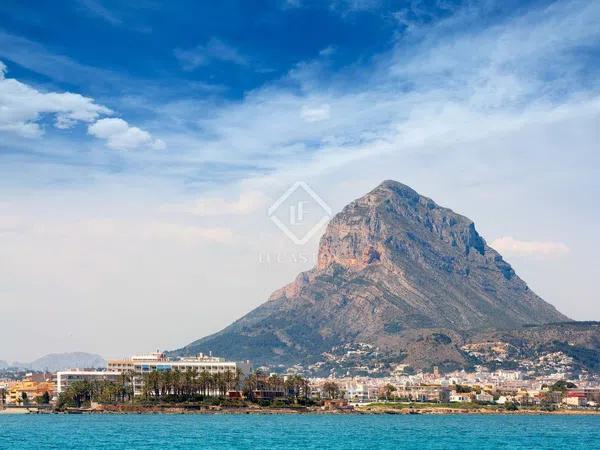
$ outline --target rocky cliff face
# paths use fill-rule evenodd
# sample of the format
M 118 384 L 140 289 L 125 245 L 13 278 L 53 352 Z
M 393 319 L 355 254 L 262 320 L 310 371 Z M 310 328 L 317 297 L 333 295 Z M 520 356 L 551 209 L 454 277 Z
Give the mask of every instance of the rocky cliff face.
M 514 328 L 524 324 L 539 324 L 570 320 L 530 290 L 509 265 L 477 232 L 472 221 L 420 195 L 409 187 L 393 181 L 386 181 L 365 196 L 351 203 L 332 219 L 320 242 L 317 267 L 300 275 L 289 285 L 273 293 L 267 302 L 219 333 L 197 341 L 177 352 L 182 354 L 208 350 L 231 357 L 250 358 L 264 363 L 308 361 L 334 346 L 351 342 L 370 343 L 391 354 L 402 354 L 410 360 L 425 357 L 433 361 L 453 361 L 461 365 L 465 358 L 457 348 L 460 333 L 470 330 Z M 441 340 L 430 337 L 439 335 L 448 337 Z

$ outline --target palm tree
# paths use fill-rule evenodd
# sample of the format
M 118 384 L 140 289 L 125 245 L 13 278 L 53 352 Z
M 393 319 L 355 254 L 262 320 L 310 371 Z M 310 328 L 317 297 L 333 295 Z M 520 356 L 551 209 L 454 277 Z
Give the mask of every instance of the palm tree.
M 330 399 L 334 399 L 338 398 L 340 393 L 340 389 L 338 384 L 334 382 L 325 382 L 323 385 L 322 390 L 325 396 L 329 398 Z
M 162 385 L 160 373 L 156 371 L 152 371 L 152 372 L 143 374 L 148 379 L 144 382 L 149 386 L 149 390 L 154 393 L 154 397 L 158 399 L 161 393 L 161 383 Z
M 295 374 L 285 379 L 284 383 L 285 393 L 287 397 L 291 396 L 293 397 L 295 402 L 297 402 L 297 398 L 298 392 L 297 388 L 298 386 Z
M 198 378 L 199 383 L 201 390 L 203 396 L 207 396 L 208 394 L 211 383 L 211 376 L 206 370 L 202 370 Z
M 148 399 L 152 390 L 150 383 L 150 374 L 148 373 L 143 373 L 142 376 L 143 387 L 142 394 L 144 398 L 144 399 Z
M 237 367 L 234 373 L 234 388 L 237 390 L 239 390 L 240 386 L 240 382 L 243 376 L 243 374 L 242 370 L 238 367 Z
M 172 377 L 171 371 L 165 371 L 161 372 L 158 372 L 159 375 L 160 385 L 161 396 L 165 396 L 172 392 L 173 388 Z
M 125 402 L 125 397 L 133 397 L 130 395 L 131 389 L 132 375 L 133 375 L 131 371 L 123 371 L 120 376 L 120 401 Z
M 304 398 L 307 399 L 310 397 L 311 389 L 311 387 L 309 381 L 306 379 L 302 379 L 302 389 Z
M 198 368 L 193 368 L 192 371 L 191 381 L 190 388 L 190 392 L 193 394 L 197 394 L 201 392 L 201 386 L 199 380 L 199 373 L 197 369 Z
M 284 383 L 282 378 L 275 374 L 270 376 L 267 380 L 267 384 L 269 389 L 270 390 L 278 392 L 283 390 Z
M 214 373 L 212 377 L 214 390 L 216 390 L 217 394 L 217 396 L 222 396 L 225 389 L 224 377 L 224 374 L 220 373 Z
M 182 391 L 183 395 L 191 396 L 194 392 L 194 380 L 196 376 L 196 370 L 188 367 L 184 373 Z
M 255 399 L 254 392 L 258 389 L 259 383 L 259 371 L 251 374 L 245 379 L 243 388 L 243 392 L 246 397 L 252 401 Z
M 222 374 L 222 378 L 223 384 L 225 388 L 225 394 L 232 389 L 232 388 L 234 381 L 234 372 L 228 369 Z
M 291 395 L 297 403 L 301 394 L 304 398 L 308 398 L 309 388 L 308 382 L 305 379 L 298 375 L 292 375 L 285 380 L 286 395 L 289 396 Z
M 182 373 L 178 367 L 177 366 L 174 370 L 170 371 L 171 375 L 171 382 L 172 386 L 171 393 L 175 395 L 181 395 L 182 387 Z
M 389 397 L 391 397 L 393 392 L 397 391 L 396 387 L 391 384 L 387 383 L 383 388 L 383 391 L 385 396 L 385 400 L 389 400 Z

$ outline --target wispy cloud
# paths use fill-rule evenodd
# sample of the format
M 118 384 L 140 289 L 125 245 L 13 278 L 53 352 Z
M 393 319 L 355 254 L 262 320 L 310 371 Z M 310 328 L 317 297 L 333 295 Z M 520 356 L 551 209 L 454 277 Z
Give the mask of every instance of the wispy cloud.
M 509 236 L 496 239 L 490 244 L 491 246 L 502 254 L 512 256 L 557 256 L 564 255 L 570 252 L 570 248 L 565 243 L 548 241 L 529 241 L 519 240 Z
M 317 106 L 303 106 L 301 110 L 301 116 L 305 121 L 310 123 L 315 122 L 326 120 L 330 119 L 330 108 L 329 104 L 324 104 Z
M 86 15 L 97 18 L 115 27 L 127 28 L 127 29 L 142 33 L 148 33 L 152 31 L 152 28 L 144 23 L 144 15 L 139 11 L 150 8 L 157 8 L 159 4 L 151 0 L 141 0 L 134 2 L 108 2 L 105 0 L 77 0 L 80 8 Z
M 103 5 L 100 0 L 79 0 L 81 5 L 86 8 L 88 12 L 100 18 L 113 25 L 122 25 L 122 19 Z
M 0 239 L 3 233 L 11 233 L 11 239 L 17 234 L 24 238 L 35 239 L 66 239 L 72 241 L 78 241 L 82 239 L 96 239 L 110 241 L 121 239 L 134 239 L 144 241 L 169 241 L 175 244 L 200 244 L 209 242 L 220 243 L 231 243 L 234 239 L 232 230 L 226 227 L 191 225 L 153 219 L 145 220 L 123 219 L 93 218 L 71 221 L 39 221 L 33 224 L 28 221 L 16 216 L 0 216 Z
M 298 8 L 302 6 L 302 0 L 282 0 L 281 6 L 284 8 Z
M 598 4 L 575 0 L 559 3 L 521 15 L 514 16 L 488 27 L 481 27 L 481 11 L 471 8 L 438 22 L 413 27 L 400 38 L 392 50 L 379 55 L 367 68 L 354 67 L 334 73 L 318 61 L 300 64 L 281 80 L 248 93 L 242 101 L 216 106 L 211 113 L 190 125 L 189 132 L 198 126 L 205 132 L 197 141 L 195 157 L 260 161 L 263 156 L 266 165 L 286 168 L 290 160 L 300 157 L 316 161 L 308 170 L 327 171 L 331 164 L 341 164 L 355 157 L 372 157 L 378 152 L 398 152 L 445 142 L 471 141 L 536 122 L 551 122 L 558 117 L 597 109 L 597 98 L 586 74 L 591 68 L 571 63 L 581 46 L 600 42 L 600 29 L 595 25 L 600 13 Z
M 265 195 L 257 191 L 245 191 L 241 193 L 237 199 L 231 200 L 215 196 L 209 197 L 209 196 L 185 203 L 173 205 L 166 205 L 161 208 L 162 211 L 169 212 L 176 212 L 185 213 L 200 217 L 215 216 L 244 215 L 255 213 L 258 209 L 266 207 L 266 199 Z
M 105 219 L 88 219 L 65 225 L 60 224 L 37 226 L 31 232 L 48 237 L 67 236 L 85 236 L 94 238 L 111 240 L 116 239 L 136 239 L 144 241 L 165 240 L 175 243 L 186 244 L 201 244 L 207 242 L 228 243 L 233 241 L 233 234 L 231 230 L 225 227 L 207 227 L 152 220 L 144 221 Z
M 384 0 L 331 0 L 324 2 L 316 2 L 309 0 L 280 0 L 280 6 L 284 9 L 292 9 L 305 7 L 310 8 L 318 7 L 325 8 L 337 13 L 344 15 L 355 12 L 361 12 L 372 11 L 380 8 L 384 4 Z
M 332 0 L 330 4 L 331 9 L 346 12 L 369 11 L 378 8 L 382 5 L 382 0 Z
M 289 170 L 291 161 L 302 160 L 307 172 L 314 174 L 357 158 L 372 157 L 379 152 L 402 152 L 446 142 L 471 141 L 536 122 L 551 122 L 567 115 L 580 114 L 598 107 L 586 68 L 572 59 L 582 46 L 598 43 L 600 36 L 595 20 L 600 14 L 598 4 L 572 0 L 511 17 L 485 27 L 480 26 L 482 11 L 474 7 L 456 13 L 449 19 L 413 26 L 399 38 L 393 49 L 376 56 L 367 67 L 353 66 L 333 72 L 323 59 L 300 63 L 281 79 L 246 93 L 241 101 L 179 99 L 172 102 L 145 100 L 144 111 L 156 116 L 153 128 L 161 127 L 161 138 L 179 151 L 164 159 L 163 164 L 135 166 L 147 170 L 159 166 L 162 177 L 172 173 L 180 179 L 184 171 L 197 178 L 199 166 L 209 163 L 237 168 L 226 179 L 254 176 L 258 166 L 271 173 Z M 244 65 L 248 61 L 238 50 L 214 38 L 196 48 L 178 51 L 182 63 L 190 69 L 218 60 Z M 63 65 L 60 72 L 68 72 L 68 66 Z
M 184 49 L 179 48 L 174 50 L 174 54 L 185 70 L 192 70 L 210 63 L 216 61 L 226 62 L 238 65 L 244 65 L 248 64 L 248 60 L 234 47 L 217 38 L 212 37 L 204 44 L 192 48 Z
M 123 77 L 108 70 L 86 65 L 76 61 L 67 56 L 50 52 L 42 45 L 25 38 L 0 30 L 0 56 L 34 72 L 45 75 L 58 82 L 95 84 L 117 85 L 123 81 Z

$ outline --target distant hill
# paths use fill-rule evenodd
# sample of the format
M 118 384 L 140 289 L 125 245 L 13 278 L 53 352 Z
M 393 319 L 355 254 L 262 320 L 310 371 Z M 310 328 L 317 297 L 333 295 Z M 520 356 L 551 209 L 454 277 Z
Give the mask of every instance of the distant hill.
M 51 372 L 73 368 L 97 368 L 106 367 L 106 361 L 100 355 L 82 352 L 72 352 L 70 353 L 54 353 L 43 356 L 29 363 L 15 362 L 12 366 L 41 371 L 47 370 Z
M 514 339 L 541 339 L 543 327 L 523 332 L 520 327 L 530 324 L 541 325 L 570 320 L 534 293 L 497 251 L 487 245 L 471 220 L 437 204 L 409 187 L 394 181 L 385 181 L 371 192 L 349 204 L 331 220 L 320 242 L 317 265 L 314 269 L 300 274 L 292 283 L 274 292 L 268 301 L 220 332 L 201 339 L 173 352 L 177 356 L 211 351 L 233 359 L 251 359 L 258 364 L 308 364 L 322 360 L 332 348 L 362 343 L 374 346 L 390 357 L 389 361 L 404 361 L 415 368 L 469 366 L 475 359 L 462 349 L 476 330 L 521 330 L 510 335 Z M 590 327 L 586 345 L 597 341 L 598 329 Z M 551 331 L 552 336 L 560 339 L 560 332 Z
M 0 369 L 5 369 L 9 367 L 8 363 L 6 361 L 2 360 L 0 360 Z

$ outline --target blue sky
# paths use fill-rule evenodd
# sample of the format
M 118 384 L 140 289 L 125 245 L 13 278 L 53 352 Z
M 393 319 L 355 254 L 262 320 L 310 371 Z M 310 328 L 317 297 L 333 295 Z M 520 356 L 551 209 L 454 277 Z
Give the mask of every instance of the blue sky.
M 204 2 L 184 1 L 171 4 L 150 1 L 132 2 L 85 1 L 64 2 L 58 7 L 51 2 L 38 2 L 35 8 L 20 2 L 3 2 L 2 20 L 5 30 L 36 43 L 43 42 L 46 49 L 68 57 L 84 66 L 101 68 L 129 78 L 142 80 L 160 85 L 166 81 L 196 82 L 223 88 L 222 94 L 228 98 L 239 98 L 247 91 L 282 76 L 300 62 L 317 58 L 322 51 L 330 47 L 335 49 L 330 59 L 333 70 L 362 61 L 366 62 L 376 53 L 390 48 L 399 30 L 395 12 L 408 9 L 401 3 L 377 2 L 332 2 L 240 1 Z M 115 86 L 100 80 L 72 80 L 63 73 L 61 87 L 82 90 L 95 94 L 136 92 L 136 86 Z M 421 6 L 408 14 L 413 20 L 430 21 L 430 15 L 448 15 L 444 7 L 432 5 L 431 9 Z M 30 76 L 40 81 L 36 74 L 14 68 L 16 76 Z M 190 93 L 202 97 L 200 92 Z
M 595 258 L 600 242 L 597 234 L 600 154 L 600 4 L 588 1 L 457 1 L 299 0 L 195 2 L 76 0 L 0 3 L 0 299 L 13 316 L 31 316 L 28 325 L 0 324 L 0 342 L 12 333 L 30 333 L 33 339 L 0 355 L 0 359 L 27 359 L 49 351 L 86 350 L 113 356 L 157 348 L 174 348 L 222 327 L 267 298 L 268 294 L 311 265 L 297 255 L 314 255 L 317 237 L 299 249 L 269 221 L 267 209 L 294 181 L 308 182 L 335 211 L 387 178 L 393 178 L 474 219 L 485 238 L 500 251 L 535 290 L 572 318 L 600 318 L 594 281 L 599 275 Z M 141 324 L 161 319 L 166 303 L 191 313 L 149 337 Z M 48 318 L 63 324 L 64 334 L 42 331 Z M 264 254 L 284 255 L 277 264 L 264 264 Z M 96 336 L 107 326 L 118 330 L 104 341 Z M 46 315 L 32 317 L 32 306 Z
M 529 21 L 550 44 L 553 38 L 541 34 L 550 16 L 567 7 L 549 2 L 397 2 L 370 0 L 343 1 L 181 2 L 174 4 L 85 0 L 60 3 L 40 2 L 34 7 L 18 2 L 4 2 L 0 9 L 0 57 L 9 70 L 5 76 L 45 92 L 78 94 L 111 112 L 99 112 L 93 119 L 118 118 L 127 122 L 128 129 L 135 126 L 152 135 L 119 143 L 117 130 L 85 130 L 91 119 L 73 123 L 65 133 L 50 124 L 57 114 L 39 107 L 29 125 L 35 123 L 46 139 L 56 140 L 59 151 L 34 151 L 28 141 L 6 145 L 8 153 L 25 159 L 80 165 L 100 173 L 152 171 L 153 161 L 137 166 L 144 159 L 156 159 L 144 151 L 169 145 L 170 156 L 160 161 L 157 176 L 170 176 L 168 169 L 187 172 L 186 181 L 214 181 L 190 160 L 199 160 L 217 170 L 217 177 L 236 178 L 255 171 L 263 172 L 288 161 L 290 147 L 296 156 L 311 157 L 326 145 L 326 137 L 355 142 L 369 138 L 393 121 L 405 119 L 408 109 L 391 101 L 377 111 L 367 110 L 361 119 L 352 114 L 345 123 L 322 124 L 313 131 L 289 133 L 273 141 L 282 149 L 255 149 L 250 142 L 224 142 L 222 124 L 240 129 L 259 128 L 242 117 L 235 124 L 222 117 L 254 103 L 254 112 L 276 96 L 308 113 L 331 115 L 329 98 L 372 97 L 367 102 L 398 93 L 407 97 L 446 88 L 451 100 L 460 100 L 471 94 L 466 88 L 486 65 L 496 79 L 508 84 L 491 89 L 508 89 L 515 78 L 526 81 L 528 87 L 483 108 L 522 108 L 534 101 L 558 102 L 582 90 L 597 87 L 598 48 L 595 41 L 587 41 L 588 35 L 575 37 L 575 42 L 559 39 L 556 55 L 542 46 L 541 52 L 502 54 L 501 45 L 488 41 L 487 32 L 514 24 L 525 28 Z M 91 134 L 113 148 L 135 148 L 142 155 L 104 154 Z M 432 52 L 447 45 L 456 60 L 447 62 Z M 468 44 L 483 38 L 481 53 L 469 54 Z M 217 147 L 218 156 L 197 151 L 198 146 Z M 74 143 L 81 149 L 76 154 L 61 149 Z M 240 146 L 222 152 L 222 145 Z M 104 125 L 125 126 L 115 120 Z M 63 183 L 70 175 L 62 174 L 58 182 Z M 270 114 L 277 105 L 266 105 Z M 302 111 L 296 125 L 302 127 Z M 274 93 L 267 101 L 262 96 Z

